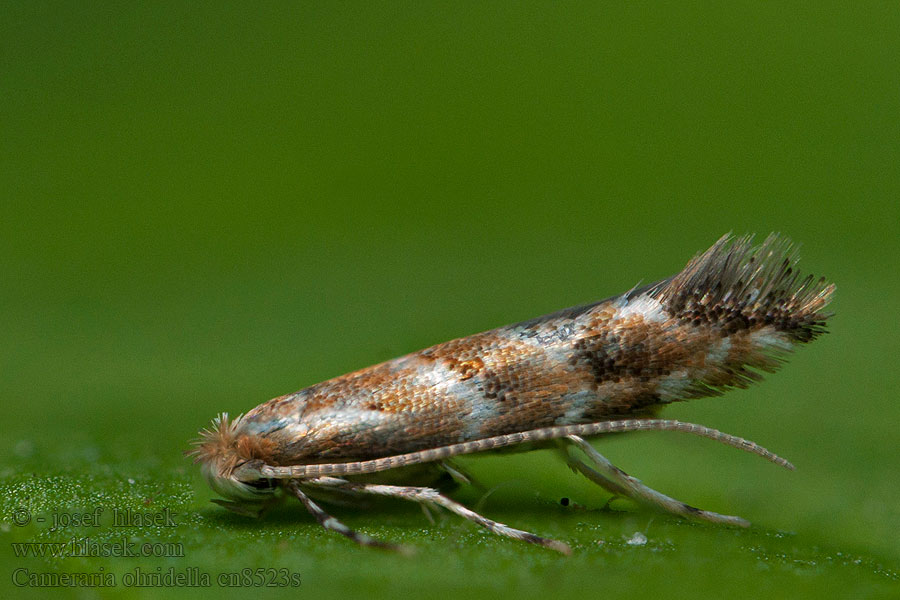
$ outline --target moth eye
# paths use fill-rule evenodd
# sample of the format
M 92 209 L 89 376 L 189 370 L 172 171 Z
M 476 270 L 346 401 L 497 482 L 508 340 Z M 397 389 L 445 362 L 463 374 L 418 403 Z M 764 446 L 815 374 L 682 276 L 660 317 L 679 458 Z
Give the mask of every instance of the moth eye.
M 241 482 L 248 486 L 261 491 L 274 490 L 277 486 L 276 480 L 270 479 L 256 479 L 256 480 Z

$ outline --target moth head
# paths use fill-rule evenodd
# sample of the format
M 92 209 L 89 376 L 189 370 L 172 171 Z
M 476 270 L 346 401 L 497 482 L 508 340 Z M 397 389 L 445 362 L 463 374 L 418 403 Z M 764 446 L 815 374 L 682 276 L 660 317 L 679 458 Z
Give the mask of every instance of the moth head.
M 229 502 L 215 501 L 232 510 L 237 506 L 244 507 L 248 505 L 261 504 L 272 498 L 279 481 L 263 477 L 260 470 L 268 453 L 268 441 L 255 435 L 247 435 L 241 431 L 241 417 L 232 420 L 224 413 L 213 420 L 211 427 L 200 431 L 200 437 L 194 441 L 195 449 L 187 453 L 194 457 L 194 461 L 201 464 L 202 472 L 209 485 L 215 492 L 228 499 Z M 242 508 L 239 512 L 249 512 Z

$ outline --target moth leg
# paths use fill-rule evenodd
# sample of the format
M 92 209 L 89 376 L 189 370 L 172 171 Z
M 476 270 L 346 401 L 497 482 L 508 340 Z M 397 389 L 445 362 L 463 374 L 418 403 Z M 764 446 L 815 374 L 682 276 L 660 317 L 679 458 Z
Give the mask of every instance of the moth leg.
M 569 464 L 590 480 L 613 493 L 628 497 L 640 502 L 683 517 L 698 519 L 715 523 L 743 527 L 749 527 L 751 523 L 740 517 L 720 514 L 696 508 L 659 492 L 645 485 L 639 480 L 629 475 L 614 465 L 580 436 L 571 435 L 564 438 L 570 445 L 578 448 L 585 454 L 590 464 L 569 454 L 568 458 Z
M 412 548 L 405 546 L 382 541 L 351 529 L 332 516 L 327 513 L 305 494 L 296 481 L 290 481 L 287 485 L 288 489 L 303 503 L 306 508 L 324 528 L 341 534 L 362 546 L 381 548 L 410 554 Z
M 422 503 L 420 506 L 423 512 L 430 524 L 435 525 L 436 522 L 432 513 L 430 509 L 426 503 Z
M 447 460 L 439 462 L 441 468 L 457 483 L 467 485 L 475 485 L 476 487 L 480 487 L 477 483 L 473 483 L 471 476 L 456 465 Z
M 219 505 L 237 514 L 257 518 L 261 517 L 265 511 L 265 505 L 255 504 L 245 504 L 219 499 L 212 499 L 211 502 Z
M 570 449 L 574 443 L 564 438 L 557 441 L 567 465 L 573 472 L 584 475 L 593 482 L 606 490 L 615 497 L 630 497 L 629 493 L 626 489 L 607 478 L 599 472 L 592 469 L 581 459 L 573 455 Z M 589 475 L 584 471 L 591 471 Z
M 456 514 L 481 526 L 496 534 L 531 543 L 555 550 L 567 555 L 571 553 L 570 547 L 562 542 L 538 536 L 532 533 L 516 529 L 487 518 L 473 511 L 445 496 L 435 489 L 424 487 L 415 487 L 359 483 L 324 477 L 305 481 L 306 485 L 338 486 L 371 494 L 398 498 L 423 504 L 434 504 L 445 508 Z

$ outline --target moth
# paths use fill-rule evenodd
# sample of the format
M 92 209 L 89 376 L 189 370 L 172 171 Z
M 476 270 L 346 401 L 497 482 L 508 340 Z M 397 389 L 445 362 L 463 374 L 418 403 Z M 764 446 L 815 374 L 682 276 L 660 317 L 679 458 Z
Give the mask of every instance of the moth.
M 749 526 L 744 519 L 695 508 L 652 489 L 613 465 L 585 439 L 605 434 L 645 430 L 674 430 L 702 436 L 757 454 L 791 470 L 791 463 L 750 441 L 699 425 L 656 418 L 661 407 L 674 401 L 717 395 L 731 388 L 743 388 L 779 367 L 793 348 L 821 335 L 831 314 L 823 312 L 836 287 L 822 278 L 803 276 L 796 270 L 797 254 L 788 239 L 774 234 L 755 247 L 750 236 L 722 238 L 673 276 L 614 297 L 444 343 L 335 378 L 271 400 L 232 420 L 223 413 L 201 432 L 192 453 L 213 490 L 227 499 L 213 501 L 241 514 L 257 515 L 279 495 L 295 496 L 321 525 L 365 546 L 405 549 L 350 529 L 319 507 L 323 499 L 353 500 L 370 495 L 391 497 L 447 509 L 497 534 L 568 553 L 569 545 L 490 520 L 455 501 L 435 486 L 448 477 L 466 482 L 466 476 L 448 460 L 455 456 L 516 446 L 523 450 L 556 448 L 570 467 L 608 491 L 680 516 L 735 526 Z

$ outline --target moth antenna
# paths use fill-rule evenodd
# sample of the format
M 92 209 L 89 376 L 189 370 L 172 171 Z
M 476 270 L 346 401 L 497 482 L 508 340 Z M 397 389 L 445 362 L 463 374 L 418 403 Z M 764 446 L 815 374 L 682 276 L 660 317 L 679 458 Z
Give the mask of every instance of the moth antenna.
M 493 450 L 519 444 L 543 441 L 569 436 L 590 436 L 608 433 L 657 430 L 678 431 L 708 438 L 732 447 L 755 454 L 790 470 L 796 469 L 793 464 L 756 443 L 706 426 L 674 420 L 644 419 L 640 420 L 623 420 L 549 427 L 497 436 L 430 449 L 363 461 L 282 466 L 264 465 L 257 467 L 261 476 L 274 479 L 301 479 L 332 475 L 352 475 L 373 473 L 416 464 L 437 461 L 459 455 Z

